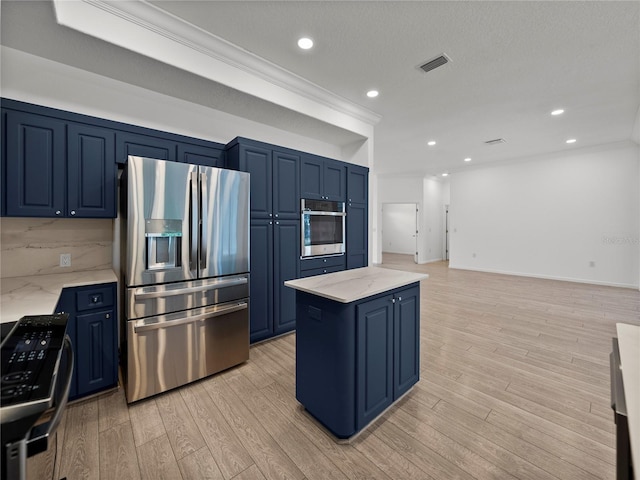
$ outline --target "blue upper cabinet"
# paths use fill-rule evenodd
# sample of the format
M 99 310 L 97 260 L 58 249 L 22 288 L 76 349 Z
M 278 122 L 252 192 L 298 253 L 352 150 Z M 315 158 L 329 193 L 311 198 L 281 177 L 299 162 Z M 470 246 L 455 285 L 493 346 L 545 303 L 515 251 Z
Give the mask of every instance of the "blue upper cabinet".
M 6 147 L 5 186 L 6 215 L 26 217 L 46 217 L 65 216 L 66 190 L 66 173 L 65 123 L 48 118 L 21 112 L 6 111 L 4 135 L 4 143 Z
M 301 161 L 300 178 L 300 194 L 302 198 L 311 199 L 341 201 L 346 201 L 346 164 L 338 161 L 309 154 L 304 154 Z
M 368 168 L 356 165 L 349 165 L 347 175 L 347 195 L 349 203 L 355 203 L 368 204 L 368 174 L 369 170 Z
M 237 138 L 227 146 L 226 159 L 226 167 L 250 173 L 250 204 L 252 218 L 277 219 L 300 219 L 299 168 L 300 156 L 292 151 L 275 150 L 272 145 L 241 138 Z
M 176 157 L 177 143 L 174 141 L 154 136 L 146 135 L 141 135 L 128 132 L 116 132 L 116 162 L 125 164 L 129 155 L 139 156 L 171 161 L 176 161 Z
M 112 218 L 116 216 L 116 167 L 114 161 L 114 133 L 105 129 L 70 123 L 47 117 L 24 112 L 8 111 L 6 115 L 6 199 L 6 215 L 24 217 L 73 217 Z
M 116 214 L 117 170 L 114 160 L 115 152 L 115 133 L 108 129 L 83 125 L 69 124 L 67 132 L 67 171 L 68 175 L 67 192 L 67 217 L 115 218 Z
M 300 156 L 298 155 L 277 151 L 273 151 L 273 181 L 272 185 L 273 195 L 273 209 L 275 218 L 286 219 L 300 219 L 300 201 L 299 172 Z
M 177 146 L 177 161 L 179 162 L 214 167 L 224 167 L 224 152 L 222 147 L 216 148 L 183 143 L 179 143 Z

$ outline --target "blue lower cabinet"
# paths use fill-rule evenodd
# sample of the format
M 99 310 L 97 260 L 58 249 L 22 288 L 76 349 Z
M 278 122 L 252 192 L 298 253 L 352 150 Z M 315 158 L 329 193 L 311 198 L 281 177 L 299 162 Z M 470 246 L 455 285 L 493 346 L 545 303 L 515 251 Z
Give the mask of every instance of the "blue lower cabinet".
M 115 310 L 116 288 L 114 283 L 64 289 L 55 312 L 64 312 L 69 314 L 67 331 L 72 341 L 74 356 L 74 371 L 69 399 L 73 400 L 117 386 L 118 378 L 117 321 Z
M 250 342 L 257 342 L 295 329 L 296 315 L 295 307 L 296 303 L 294 290 L 284 286 L 284 282 L 299 277 L 300 233 L 300 220 L 279 220 L 251 219 L 251 234 L 250 252 L 251 264 L 250 287 Z
M 349 438 L 359 432 L 410 389 L 419 379 L 419 350 L 420 332 L 419 282 L 349 304 L 340 303 L 300 291 L 296 291 L 297 307 L 296 346 L 296 397 L 306 410 L 338 438 Z
M 357 410 L 356 426 L 358 430 L 364 427 L 393 402 L 394 368 L 394 305 L 392 296 L 387 296 L 359 304 L 356 309 L 356 332 L 357 346 L 356 350 L 357 358 L 356 363 L 357 387 Z

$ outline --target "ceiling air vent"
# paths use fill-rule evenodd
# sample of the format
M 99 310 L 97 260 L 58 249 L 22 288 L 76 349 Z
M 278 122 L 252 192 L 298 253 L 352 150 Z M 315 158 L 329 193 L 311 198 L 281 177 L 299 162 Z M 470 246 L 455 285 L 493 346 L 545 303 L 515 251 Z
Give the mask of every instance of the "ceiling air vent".
M 451 61 L 447 55 L 444 53 L 434 58 L 419 66 L 419 68 L 425 72 L 425 73 L 435 69 Z
M 483 142 L 488 145 L 494 145 L 503 143 L 507 143 L 506 142 L 504 139 L 500 138 L 491 140 Z

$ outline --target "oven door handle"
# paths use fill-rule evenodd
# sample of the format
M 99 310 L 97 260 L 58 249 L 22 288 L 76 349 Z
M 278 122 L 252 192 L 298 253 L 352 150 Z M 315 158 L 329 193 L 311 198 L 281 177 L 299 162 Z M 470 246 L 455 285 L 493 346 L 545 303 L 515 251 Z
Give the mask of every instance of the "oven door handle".
M 56 430 L 62 418 L 62 414 L 66 407 L 70 391 L 73 374 L 74 358 L 72 346 L 70 338 L 66 333 L 63 343 L 63 351 L 66 351 L 67 358 L 66 379 L 61 392 L 54 393 L 55 399 L 56 407 L 51 420 L 35 427 L 31 430 L 29 439 L 27 441 L 27 458 L 47 450 L 48 446 L 48 439 Z
M 248 283 L 247 277 L 239 277 L 241 278 L 236 278 L 221 280 L 215 283 L 209 283 L 201 285 L 170 290 L 157 289 L 152 291 L 144 292 L 144 287 L 142 287 L 142 293 L 134 293 L 135 300 L 142 300 L 147 299 L 182 295 L 184 294 L 202 292 L 200 291 L 214 290 L 231 286 L 240 285 Z
M 321 211 L 310 211 L 306 210 L 304 211 L 303 212 L 303 216 L 340 216 L 345 217 L 347 213 L 343 212 Z
M 224 315 L 249 308 L 247 302 L 240 302 L 234 304 L 221 307 L 216 307 L 203 313 L 175 320 L 165 321 L 155 321 L 152 323 L 145 323 L 150 319 L 143 319 L 135 321 L 134 328 L 134 332 L 137 333 L 183 325 L 186 324 L 199 322 L 207 319 Z

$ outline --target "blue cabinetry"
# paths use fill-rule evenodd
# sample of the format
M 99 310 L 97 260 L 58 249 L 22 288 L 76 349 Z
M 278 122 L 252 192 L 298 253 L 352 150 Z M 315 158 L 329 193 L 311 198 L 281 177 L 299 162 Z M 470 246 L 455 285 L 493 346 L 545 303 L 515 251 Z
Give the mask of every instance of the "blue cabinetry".
M 101 218 L 112 218 L 116 216 L 117 170 L 114 160 L 115 150 L 115 133 L 107 129 L 79 124 L 67 124 L 67 216 Z
M 21 112 L 4 112 L 3 144 L 7 150 L 3 159 L 6 164 L 4 175 L 6 216 L 43 217 L 66 216 L 66 152 L 65 123 L 48 118 Z
M 298 278 L 299 238 L 300 220 L 276 220 L 258 219 L 251 219 L 251 239 L 250 248 L 251 262 L 250 285 L 250 342 L 256 342 L 293 330 L 295 326 L 296 315 L 295 306 L 295 291 L 283 285 L 284 281 Z
M 55 312 L 64 312 L 69 314 L 67 331 L 72 341 L 75 358 L 73 376 L 69 398 L 73 400 L 113 387 L 117 386 L 118 377 L 117 373 L 118 363 L 117 340 L 116 295 L 116 283 L 69 288 L 65 288 L 62 293 Z
M 226 146 L 226 167 L 250 173 L 251 250 L 250 255 L 250 338 L 252 343 L 295 329 L 295 292 L 283 285 L 284 281 L 297 278 L 299 274 L 300 240 L 300 201 L 298 184 L 299 156 L 292 152 L 248 139 L 237 138 Z
M 363 429 L 382 412 L 411 388 L 419 379 L 419 331 L 420 327 L 419 282 L 347 304 L 337 302 L 301 291 L 297 291 L 296 376 L 296 398 L 309 412 L 339 438 L 348 438 Z
M 302 198 L 323 200 L 342 201 L 346 201 L 346 164 L 335 160 L 308 154 L 304 154 L 301 160 L 300 181 L 300 193 Z
M 364 267 L 368 265 L 368 168 L 354 165 L 347 166 L 347 193 L 348 201 L 346 210 L 347 214 L 346 219 L 346 245 L 347 269 Z
M 3 156 L 5 173 L 4 186 L 6 207 L 3 213 L 8 216 L 33 217 L 69 217 L 112 218 L 116 216 L 116 166 L 114 162 L 114 133 L 106 129 L 68 122 L 26 112 L 6 111 L 5 116 L 5 128 L 2 136 L 7 149 Z
M 128 132 L 116 132 L 116 162 L 125 164 L 129 155 L 139 156 L 171 161 L 176 161 L 177 143 L 173 141 L 161 138 L 156 136 L 135 134 Z
M 224 151 L 220 148 L 209 147 L 182 143 L 177 144 L 177 161 L 184 163 L 195 164 L 204 166 L 219 167 L 224 167 Z

